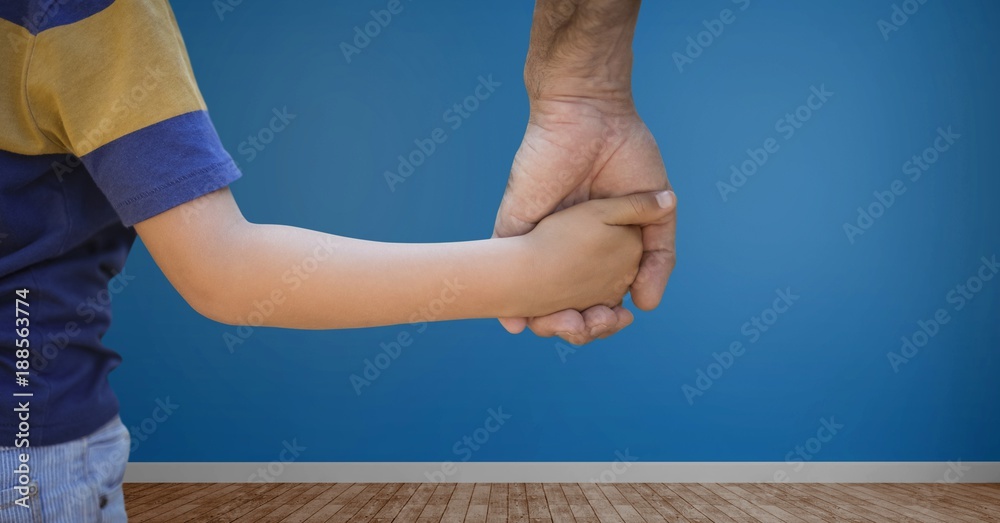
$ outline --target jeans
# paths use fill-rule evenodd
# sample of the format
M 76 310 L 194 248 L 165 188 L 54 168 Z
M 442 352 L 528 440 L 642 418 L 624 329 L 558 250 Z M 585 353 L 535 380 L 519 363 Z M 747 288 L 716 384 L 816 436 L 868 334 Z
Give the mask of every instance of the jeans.
M 115 416 L 112 420 L 90 435 L 80 439 L 60 444 L 28 448 L 0 447 L 0 523 L 123 523 L 127 521 L 122 488 L 122 483 L 130 447 L 130 435 L 119 417 Z M 23 486 L 16 471 L 21 464 L 19 457 L 23 452 L 29 455 L 30 482 Z

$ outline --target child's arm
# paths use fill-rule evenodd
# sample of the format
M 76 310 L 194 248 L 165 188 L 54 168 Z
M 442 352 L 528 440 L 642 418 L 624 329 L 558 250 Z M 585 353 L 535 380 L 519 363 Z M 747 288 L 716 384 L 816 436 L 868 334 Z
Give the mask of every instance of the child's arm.
M 633 225 L 656 221 L 671 210 L 659 208 L 653 193 L 588 202 L 547 217 L 528 235 L 511 238 L 436 244 L 393 244 L 352 239 L 294 227 L 253 224 L 244 219 L 230 192 L 225 188 L 136 224 L 136 229 L 158 265 L 182 296 L 199 312 L 219 322 L 307 329 L 333 329 L 455 319 L 540 315 L 566 309 L 582 309 L 596 304 L 617 305 L 634 278 L 642 252 L 640 230 Z

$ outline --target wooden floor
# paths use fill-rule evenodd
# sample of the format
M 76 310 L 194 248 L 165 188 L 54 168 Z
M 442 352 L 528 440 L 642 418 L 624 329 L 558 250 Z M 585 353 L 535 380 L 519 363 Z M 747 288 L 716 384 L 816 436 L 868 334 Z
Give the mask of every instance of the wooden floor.
M 713 523 L 736 522 L 910 522 L 933 523 L 970 522 L 1000 522 L 1000 484 L 538 484 L 126 484 L 124 489 L 130 522 L 361 522 L 551 522 L 696 522 Z

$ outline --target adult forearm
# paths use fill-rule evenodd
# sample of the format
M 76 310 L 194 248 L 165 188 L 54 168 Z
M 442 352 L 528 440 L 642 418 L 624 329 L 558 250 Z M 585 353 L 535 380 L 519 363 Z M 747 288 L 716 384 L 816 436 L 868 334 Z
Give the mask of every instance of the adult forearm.
M 631 106 L 632 41 L 640 6 L 640 0 L 536 0 L 528 55 L 525 70 L 525 81 L 531 102 L 579 98 Z

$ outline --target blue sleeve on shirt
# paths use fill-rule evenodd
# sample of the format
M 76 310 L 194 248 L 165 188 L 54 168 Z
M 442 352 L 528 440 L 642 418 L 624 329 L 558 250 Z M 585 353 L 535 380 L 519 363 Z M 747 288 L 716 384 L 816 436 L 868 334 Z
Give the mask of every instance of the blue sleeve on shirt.
M 174 117 L 133 132 L 104 145 L 80 158 L 125 225 L 130 226 L 203 195 L 227 186 L 242 174 L 222 145 L 206 111 L 195 111 Z

